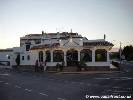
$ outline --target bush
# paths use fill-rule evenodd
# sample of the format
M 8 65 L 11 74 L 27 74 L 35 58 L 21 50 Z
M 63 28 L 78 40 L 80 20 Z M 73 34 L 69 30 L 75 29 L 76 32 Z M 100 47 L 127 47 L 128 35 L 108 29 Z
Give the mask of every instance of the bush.
M 80 61 L 79 64 L 78 68 L 79 68 L 80 71 L 83 67 L 86 71 L 87 70 L 87 66 L 85 62 L 86 61 Z
M 58 63 L 57 62 L 56 68 L 60 70 L 61 72 L 63 69 L 63 65 Z

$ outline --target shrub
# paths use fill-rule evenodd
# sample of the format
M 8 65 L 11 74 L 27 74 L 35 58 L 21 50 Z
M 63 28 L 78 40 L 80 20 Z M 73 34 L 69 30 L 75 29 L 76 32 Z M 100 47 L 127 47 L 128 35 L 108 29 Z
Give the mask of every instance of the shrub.
M 61 72 L 63 69 L 63 65 L 58 63 L 57 62 L 56 68 L 60 70 Z

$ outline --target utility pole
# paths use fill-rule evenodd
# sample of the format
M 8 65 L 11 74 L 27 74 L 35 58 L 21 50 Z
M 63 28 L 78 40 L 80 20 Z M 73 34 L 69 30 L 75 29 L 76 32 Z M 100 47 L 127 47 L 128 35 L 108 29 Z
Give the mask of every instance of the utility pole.
M 120 48 L 119 52 L 120 58 L 120 68 L 121 66 L 121 59 L 122 61 L 121 56 L 122 51 L 121 47 L 122 43 L 120 41 Z

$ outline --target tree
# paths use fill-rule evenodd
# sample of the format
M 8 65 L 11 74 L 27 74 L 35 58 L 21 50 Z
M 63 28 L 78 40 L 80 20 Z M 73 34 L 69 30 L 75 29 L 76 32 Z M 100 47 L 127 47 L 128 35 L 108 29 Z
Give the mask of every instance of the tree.
M 110 54 L 110 59 L 114 60 L 113 59 L 119 60 L 117 59 L 121 58 L 118 56 L 120 55 L 119 52 L 113 52 L 111 53 Z
M 15 61 L 16 61 L 17 66 L 21 65 L 20 64 L 20 55 L 18 54 Z
M 129 46 L 125 46 L 123 50 L 122 55 L 124 55 L 126 60 L 130 61 L 133 60 L 133 46 L 131 45 Z

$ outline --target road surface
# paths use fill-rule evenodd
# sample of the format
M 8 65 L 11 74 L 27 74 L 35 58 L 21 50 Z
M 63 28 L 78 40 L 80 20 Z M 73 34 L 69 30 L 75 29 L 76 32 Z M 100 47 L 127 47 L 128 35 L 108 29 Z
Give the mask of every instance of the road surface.
M 125 99 L 117 99 L 120 100 L 129 100 L 133 99 L 133 73 L 131 72 L 117 72 L 106 74 L 68 74 L 48 73 L 43 73 L 27 72 L 9 71 L 1 69 L 0 70 L 0 100 L 91 100 L 90 98 L 96 98 L 92 100 L 106 100 L 104 99 L 99 99 L 97 98 L 102 98 L 104 96 L 109 97 L 110 95 L 110 99 L 107 100 L 114 100 L 113 98 L 111 99 L 111 96 L 125 96 Z

